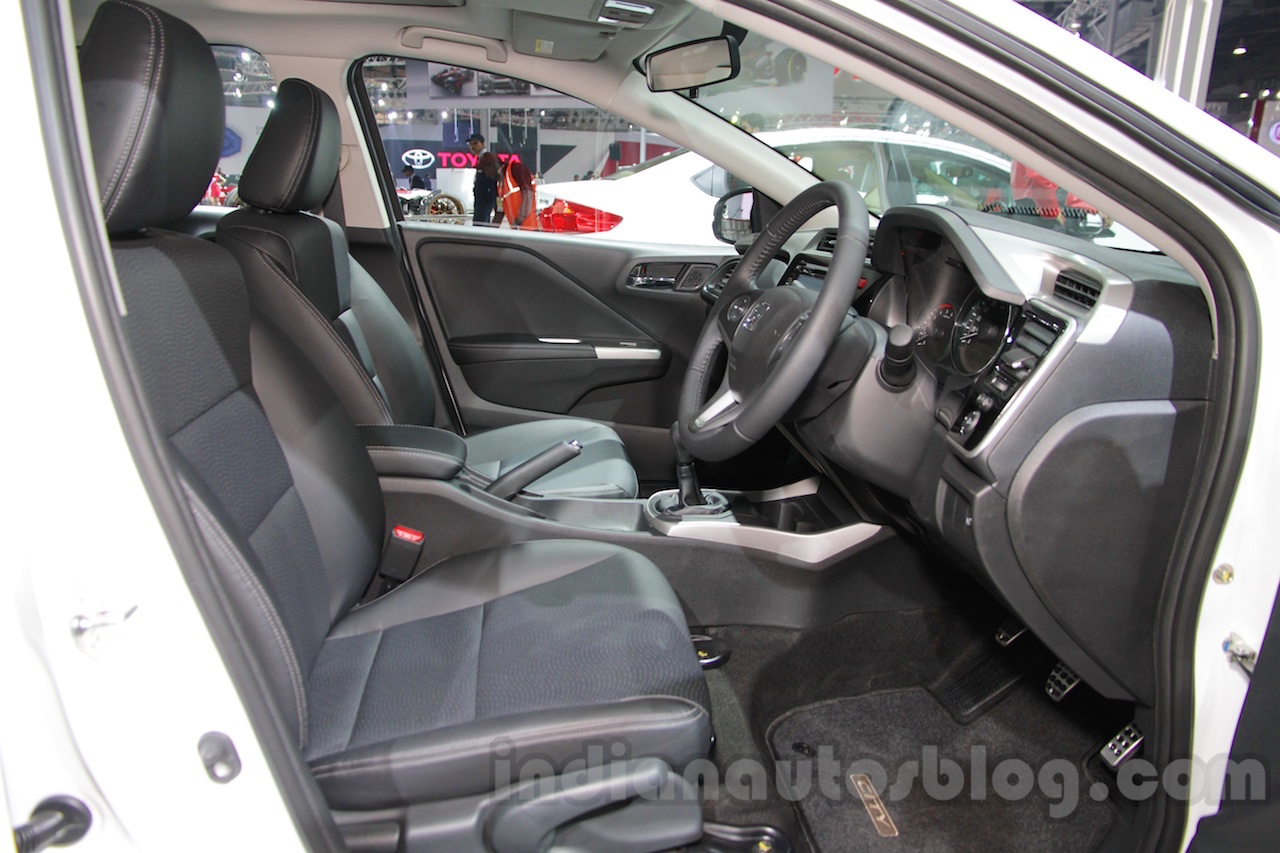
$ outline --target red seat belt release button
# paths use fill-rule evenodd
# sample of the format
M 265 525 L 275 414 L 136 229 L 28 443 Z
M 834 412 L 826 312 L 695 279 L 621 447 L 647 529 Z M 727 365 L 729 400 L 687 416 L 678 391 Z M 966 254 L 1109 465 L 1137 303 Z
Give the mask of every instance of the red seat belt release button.
M 391 581 L 402 582 L 411 577 L 423 547 L 425 535 L 420 531 L 400 525 L 395 525 L 388 536 L 380 562 L 379 574 Z

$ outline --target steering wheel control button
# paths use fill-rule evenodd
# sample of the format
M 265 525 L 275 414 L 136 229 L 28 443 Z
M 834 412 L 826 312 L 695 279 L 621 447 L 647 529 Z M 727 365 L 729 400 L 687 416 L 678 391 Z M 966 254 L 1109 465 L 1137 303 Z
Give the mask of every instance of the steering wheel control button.
M 963 438 L 967 438 L 974 430 L 977 426 L 981 418 L 981 413 L 976 410 L 971 410 L 961 420 L 957 429 L 958 434 Z
M 751 307 L 741 322 L 741 330 L 748 332 L 753 331 L 759 324 L 772 307 L 770 303 L 766 301 L 760 301 Z
M 904 389 L 911 384 L 915 376 L 915 350 L 916 332 L 910 325 L 899 324 L 890 329 L 883 359 L 880 365 L 880 376 L 885 385 L 893 389 Z
M 742 321 L 752 303 L 753 299 L 751 295 L 745 294 L 735 299 L 730 305 L 726 311 L 725 317 L 728 325 L 736 328 Z

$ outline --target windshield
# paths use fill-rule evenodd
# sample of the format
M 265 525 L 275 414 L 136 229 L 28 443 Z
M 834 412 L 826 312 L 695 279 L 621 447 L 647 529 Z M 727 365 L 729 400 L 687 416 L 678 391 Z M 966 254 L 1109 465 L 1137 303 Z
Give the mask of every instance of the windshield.
M 980 210 L 1082 237 L 1098 244 L 1139 251 L 1156 251 L 1152 246 L 1098 208 L 945 120 L 848 72 L 755 33 L 747 33 L 740 46 L 741 73 L 734 80 L 699 88 L 695 103 L 755 137 L 819 178 L 854 183 L 874 215 L 901 204 L 932 204 Z M 692 16 L 670 40 L 678 42 L 718 33 L 722 24 L 707 14 Z M 741 184 L 728 174 L 716 186 Z

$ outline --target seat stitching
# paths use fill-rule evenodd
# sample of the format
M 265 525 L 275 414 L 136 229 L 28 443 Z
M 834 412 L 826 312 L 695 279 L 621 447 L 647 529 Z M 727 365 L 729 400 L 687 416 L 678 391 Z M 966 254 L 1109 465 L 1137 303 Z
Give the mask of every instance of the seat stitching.
M 199 522 L 207 529 L 211 540 L 227 558 L 263 614 L 284 658 L 295 698 L 295 712 L 298 716 L 300 748 L 305 745 L 307 730 L 307 716 L 305 695 L 300 667 L 290 639 L 281 622 L 278 614 L 257 577 L 246 564 L 238 549 L 227 540 L 226 533 L 201 500 L 184 481 L 183 487 Z
M 410 455 L 425 455 L 461 464 L 461 460 L 450 454 L 434 450 L 385 446 L 370 446 L 366 448 L 370 453 L 378 452 L 387 455 L 395 455 L 399 454 Z
M 472 738 L 461 743 L 422 747 L 397 757 L 385 756 L 373 756 L 312 766 L 315 778 L 328 778 L 371 768 L 404 769 L 430 758 L 438 758 L 468 752 L 478 747 L 486 746 L 499 739 L 508 740 L 519 746 L 550 735 L 580 733 L 585 736 L 609 733 L 624 730 L 648 729 L 666 727 L 706 715 L 705 709 L 687 700 L 677 699 L 693 706 L 688 710 L 656 719 L 652 715 L 644 717 L 632 716 L 599 723 L 568 723 L 527 731 L 514 736 L 498 735 Z
M 135 168 L 140 147 L 135 132 L 140 126 L 144 126 L 158 99 L 155 94 L 158 89 L 165 53 L 165 34 L 158 15 L 148 7 L 121 0 L 121 4 L 140 13 L 147 19 L 153 37 L 149 39 L 148 69 L 150 79 L 145 87 L 146 95 L 135 111 L 129 131 L 129 137 L 133 142 L 129 149 L 122 153 L 108 186 L 113 186 L 111 201 L 104 215 L 109 219 L 123 196 L 121 189 L 127 183 Z M 120 177 L 121 169 L 125 170 L 124 177 Z
M 278 269 L 273 259 L 259 248 L 254 247 L 254 251 L 258 254 L 265 266 L 285 284 L 287 292 L 291 294 L 304 305 L 337 345 L 354 368 L 381 411 L 386 416 L 388 424 L 394 424 L 394 419 L 384 398 L 377 391 L 363 365 L 358 361 L 317 308 L 283 272 Z
M 449 430 L 439 428 L 431 426 L 413 424 L 393 423 L 389 425 L 398 428 L 406 428 L 428 430 L 460 438 L 457 434 Z M 380 428 L 388 426 L 387 424 L 357 424 L 357 428 L 361 427 Z

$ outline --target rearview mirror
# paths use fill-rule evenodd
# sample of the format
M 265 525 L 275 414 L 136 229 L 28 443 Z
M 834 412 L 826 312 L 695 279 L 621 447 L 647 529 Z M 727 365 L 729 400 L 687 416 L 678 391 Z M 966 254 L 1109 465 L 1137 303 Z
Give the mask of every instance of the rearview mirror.
M 733 244 L 753 233 L 752 214 L 754 203 L 754 193 L 752 188 L 748 187 L 730 192 L 720 198 L 714 207 L 712 228 L 714 236 L 720 241 Z
M 647 83 L 651 91 L 657 92 L 693 89 L 733 79 L 738 75 L 740 69 L 738 47 L 735 39 L 726 36 L 692 41 L 653 52 L 646 56 L 644 65 Z

